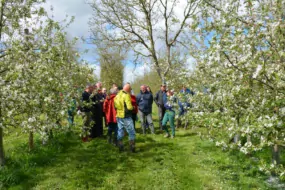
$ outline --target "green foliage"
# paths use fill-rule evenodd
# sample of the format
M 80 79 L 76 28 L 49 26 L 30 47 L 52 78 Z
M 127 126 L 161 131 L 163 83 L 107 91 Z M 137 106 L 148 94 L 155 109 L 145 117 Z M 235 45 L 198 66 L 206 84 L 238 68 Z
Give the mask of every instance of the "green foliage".
M 251 155 L 268 149 L 274 146 L 276 150 L 284 145 L 285 134 L 284 123 L 285 116 L 284 93 L 285 86 L 284 77 L 284 56 L 283 52 L 285 48 L 284 37 L 284 17 L 282 13 L 285 5 L 278 0 L 274 1 L 259 1 L 255 0 L 249 1 L 229 0 L 231 1 L 202 1 L 206 4 L 201 8 L 202 14 L 195 20 L 197 27 L 191 29 L 199 36 L 195 39 L 198 45 L 191 51 L 195 56 L 197 64 L 194 73 L 188 78 L 182 79 L 185 83 L 195 88 L 196 94 L 191 100 L 195 106 L 187 114 L 193 125 L 207 128 L 204 135 L 215 141 L 217 146 L 221 146 L 224 150 L 229 149 L 238 150 L 247 155 Z M 280 161 L 277 155 L 272 161 L 269 157 L 263 157 L 259 160 L 260 170 L 266 173 L 278 173 L 280 177 L 284 178 L 284 164 L 284 159 Z M 173 83 L 184 77 L 174 76 Z M 206 86 L 207 92 L 202 91 Z M 207 47 L 202 45 L 208 43 Z
M 132 85 L 132 88 L 136 95 L 137 94 L 140 92 L 140 86 L 144 84 L 145 85 L 149 85 L 153 93 L 156 93 L 160 88 L 161 83 L 162 83 L 157 73 L 158 72 L 152 71 L 148 73 L 147 73 L 143 76 L 138 77 L 131 85 Z
M 41 1 L 36 0 L 32 1 L 5 1 L 1 1 L 0 22 L 1 46 L 0 63 L 0 96 L 2 100 L 0 104 L 0 127 L 6 130 L 12 126 L 21 128 L 23 132 L 36 133 L 40 134 L 42 138 L 48 138 L 49 131 L 53 129 L 60 131 L 68 130 L 69 125 L 66 121 L 69 103 L 78 87 L 82 88 L 89 82 L 93 82 L 92 71 L 88 66 L 77 63 L 79 54 L 71 49 L 77 41 L 75 40 L 69 41 L 66 36 L 65 27 L 71 23 L 62 23 L 56 22 L 46 16 L 43 9 L 40 6 Z M 4 164 L 3 158 L 2 135 L 0 138 L 0 165 Z
M 114 83 L 120 86 L 121 85 L 123 84 L 124 71 L 124 67 L 123 63 L 124 57 L 118 50 L 114 51 L 110 48 L 107 50 L 100 49 L 99 54 L 100 58 L 99 58 L 101 70 L 100 73 L 100 79 L 103 84 L 103 86 L 107 88 L 107 90 L 111 88 Z

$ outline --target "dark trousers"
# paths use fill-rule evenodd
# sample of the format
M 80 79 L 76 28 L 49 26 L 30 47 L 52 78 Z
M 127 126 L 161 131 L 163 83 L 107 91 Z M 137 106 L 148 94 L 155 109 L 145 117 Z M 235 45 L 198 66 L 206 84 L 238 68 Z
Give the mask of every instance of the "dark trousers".
M 90 137 L 93 138 L 103 136 L 103 121 L 102 112 L 99 111 L 101 110 L 94 112 L 93 110 L 92 115 L 93 113 L 92 117 L 93 121 L 94 122 L 92 127 L 91 129 L 91 133 Z
M 98 137 L 103 136 L 103 117 L 97 116 L 95 119 L 95 137 Z
M 114 143 L 115 143 L 117 139 L 118 129 L 117 123 L 109 123 L 108 126 L 108 130 L 107 137 L 108 135 L 108 140 L 111 144 L 112 138 Z M 113 139 L 112 136 L 113 132 L 114 134 Z
M 137 117 L 137 114 L 134 114 L 133 112 L 132 117 L 133 122 L 134 126 L 134 130 L 135 129 L 135 125 Z
M 165 106 L 158 106 L 158 110 L 159 120 L 159 124 L 160 130 L 163 130 L 162 121 L 165 114 L 165 110 L 166 111 L 164 107 Z

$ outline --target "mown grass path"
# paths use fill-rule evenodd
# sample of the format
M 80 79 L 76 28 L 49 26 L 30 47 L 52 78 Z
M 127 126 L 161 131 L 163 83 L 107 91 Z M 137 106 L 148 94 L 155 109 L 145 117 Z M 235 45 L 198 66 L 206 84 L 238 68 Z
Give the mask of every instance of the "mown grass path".
M 263 175 L 258 178 L 249 175 L 250 167 L 249 163 L 243 163 L 237 159 L 233 160 L 234 156 L 224 152 L 214 146 L 212 142 L 203 141 L 197 136 L 193 130 L 184 130 L 182 129 L 178 131 L 175 139 L 165 139 L 162 134 L 145 136 L 138 134 L 136 143 L 137 149 L 137 153 L 130 153 L 128 149 L 127 139 L 125 139 L 125 152 L 119 153 L 116 147 L 106 143 L 106 139 L 96 139 L 87 143 L 82 143 L 76 135 L 72 135 L 64 137 L 58 137 L 49 145 L 45 147 L 37 146 L 34 153 L 26 153 L 24 145 L 7 150 L 8 164 L 10 168 L 6 167 L 6 175 L 11 175 L 10 182 L 6 180 L 6 184 L 12 184 L 5 187 L 11 189 L 117 189 L 127 190 L 130 189 L 153 189 L 157 190 L 198 189 L 268 189 L 263 182 Z
M 4 137 L 4 143 L 7 160 L 6 166 L 0 170 L 0 189 L 7 189 L 22 190 L 30 189 L 43 190 L 47 189 L 80 190 L 90 189 L 123 190 L 212 190 L 224 189 L 226 190 L 235 189 L 271 189 L 266 186 L 265 180 L 268 178 L 261 173 L 255 165 L 255 161 L 239 153 L 231 152 L 224 152 L 213 143 L 207 140 L 201 140 L 197 133 L 200 129 L 180 129 L 176 132 L 176 139 L 164 138 L 162 134 L 153 135 L 149 134 L 144 136 L 140 134 L 139 124 L 137 123 L 136 153 L 131 153 L 129 150 L 127 137 L 125 137 L 125 151 L 121 153 L 113 145 L 107 144 L 106 139 L 100 138 L 91 141 L 84 144 L 76 134 L 60 134 L 56 136 L 46 145 L 42 146 L 39 139 L 36 140 L 36 144 L 34 151 L 29 153 L 27 144 L 28 136 L 20 133 L 12 132 Z M 157 119 L 157 114 L 153 112 L 155 126 L 158 126 Z M 77 117 L 77 122 L 81 121 L 80 117 Z M 264 155 L 270 155 L 266 151 Z

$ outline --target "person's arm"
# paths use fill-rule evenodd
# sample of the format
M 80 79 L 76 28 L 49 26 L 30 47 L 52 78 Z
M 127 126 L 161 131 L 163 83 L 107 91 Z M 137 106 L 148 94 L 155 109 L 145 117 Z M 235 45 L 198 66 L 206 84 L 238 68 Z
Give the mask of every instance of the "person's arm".
M 154 98 L 154 102 L 155 102 L 157 106 L 159 106 L 158 99 L 159 94 L 158 96 L 159 91 L 158 91 L 155 96 Z
M 165 109 L 170 110 L 171 110 L 173 106 L 168 104 L 169 103 L 165 103 L 164 105 Z
M 126 106 L 128 110 L 133 110 L 133 107 L 131 101 L 131 96 L 128 94 L 126 94 L 125 101 Z
M 153 103 L 153 96 L 150 92 L 150 102 L 152 106 Z
M 138 94 L 136 97 L 136 101 L 137 105 L 139 105 L 140 97 L 141 99 L 141 94 Z

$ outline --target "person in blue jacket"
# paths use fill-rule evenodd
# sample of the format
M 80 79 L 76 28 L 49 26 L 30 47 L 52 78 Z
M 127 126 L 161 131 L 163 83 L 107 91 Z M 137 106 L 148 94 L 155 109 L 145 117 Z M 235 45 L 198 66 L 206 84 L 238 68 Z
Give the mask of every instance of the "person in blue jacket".
M 187 86 L 183 86 L 180 92 L 179 97 L 178 103 L 179 107 L 179 110 L 177 122 L 177 128 L 179 128 L 180 127 L 182 123 L 181 118 L 186 114 L 187 110 L 191 107 L 191 103 L 189 101 L 189 96 L 194 94 L 195 93 L 188 88 L 185 87 Z M 184 128 L 186 129 L 189 121 L 185 120 L 185 124 Z
M 152 117 L 152 111 L 153 97 L 152 93 L 148 92 L 146 86 L 147 85 L 143 85 L 142 84 L 140 93 L 136 96 L 136 101 L 138 106 L 138 110 L 139 116 L 141 122 L 142 132 L 144 134 L 146 134 L 146 122 L 145 122 L 147 119 L 148 124 L 152 134 L 154 134 L 154 127 Z

